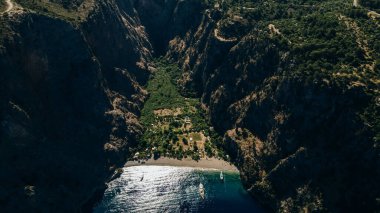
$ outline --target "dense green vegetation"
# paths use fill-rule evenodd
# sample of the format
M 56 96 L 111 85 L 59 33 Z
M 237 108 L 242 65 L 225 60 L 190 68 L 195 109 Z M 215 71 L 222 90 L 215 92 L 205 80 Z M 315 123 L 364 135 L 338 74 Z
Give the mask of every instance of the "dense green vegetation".
M 240 167 L 247 177 L 251 193 L 265 200 L 273 198 L 274 210 L 282 212 L 299 212 L 309 208 L 309 212 L 340 211 L 369 211 L 378 208 L 378 185 L 376 181 L 379 176 L 378 163 L 380 135 L 380 74 L 379 70 L 380 22 L 376 1 L 330 0 L 259 0 L 255 1 L 227 1 L 218 9 L 210 10 L 211 17 L 216 17 L 217 34 L 211 31 L 207 36 L 218 39 L 217 45 L 207 43 L 205 48 L 196 38 L 191 47 L 199 48 L 198 52 L 189 48 L 184 62 L 190 76 L 185 84 L 197 88 L 209 110 L 213 123 L 218 130 L 225 131 L 238 126 L 246 127 L 263 142 L 264 155 L 260 153 L 251 160 L 251 155 L 257 154 L 256 150 L 242 154 L 241 150 L 248 150 L 242 143 L 240 151 L 233 147 L 226 147 L 232 153 L 238 153 L 246 160 L 245 165 Z M 285 112 L 285 116 L 277 120 L 278 111 Z M 219 56 L 224 51 L 228 52 L 227 56 Z M 299 191 L 304 182 L 306 187 Z M 225 143 L 235 142 L 234 138 Z
M 340 16 L 348 17 L 349 22 L 354 19 L 363 33 L 363 37 L 369 38 L 369 47 L 374 49 L 370 52 L 377 56 L 373 58 L 379 58 L 378 51 L 380 44 L 379 38 L 380 34 L 380 28 L 375 24 L 379 22 L 372 20 L 367 16 L 368 8 L 354 8 L 351 1 L 316 1 L 308 0 L 303 1 L 290 0 L 286 1 L 260 1 L 253 3 L 255 1 L 244 1 L 245 7 L 236 2 L 227 6 L 232 7 L 224 20 L 225 23 L 231 22 L 233 15 L 238 15 L 248 20 L 254 20 L 251 22 L 252 27 L 259 25 L 259 28 L 265 28 L 270 24 L 274 24 L 281 34 L 276 39 L 280 40 L 277 44 L 290 50 L 295 56 L 296 73 L 305 72 L 302 74 L 313 74 L 325 71 L 330 72 L 352 72 L 354 68 L 368 62 L 362 48 L 356 44 L 356 39 L 361 32 L 358 33 L 346 26 L 345 21 Z M 241 31 L 241 36 L 247 32 Z M 250 5 L 252 9 L 246 9 Z
M 139 144 L 136 150 L 139 151 L 139 158 L 149 158 L 153 156 L 156 158 L 160 156 L 173 157 L 180 159 L 186 157 L 190 157 L 195 160 L 199 160 L 202 157 L 218 155 L 220 157 L 225 158 L 223 151 L 217 149 L 222 139 L 210 126 L 207 121 L 205 113 L 201 108 L 199 100 L 194 98 L 186 98 L 180 94 L 175 84 L 180 72 L 177 65 L 171 64 L 162 59 L 160 59 L 155 62 L 157 69 L 149 81 L 146 88 L 149 93 L 149 97 L 144 106 L 141 116 L 141 122 L 146 130 L 143 135 L 139 140 Z M 162 113 L 156 110 L 165 110 Z
M 371 9 L 380 10 L 380 1 L 376 0 L 364 0 L 366 1 L 361 1 L 361 3 L 363 6 L 371 8 Z
M 380 121 L 379 110 L 380 102 L 378 98 L 380 94 L 380 76 L 379 72 L 380 64 L 380 18 L 374 18 L 369 15 L 370 11 L 380 13 L 379 0 L 360 1 L 356 8 L 353 1 L 338 0 L 334 1 L 325 0 L 321 1 L 313 0 L 286 0 L 268 1 L 260 0 L 256 1 L 250 0 L 241 1 L 225 1 L 221 6 L 225 12 L 221 22 L 222 34 L 228 37 L 242 37 L 248 34 L 247 29 L 267 29 L 269 25 L 274 25 L 280 34 L 272 36 L 262 33 L 256 33 L 252 30 L 251 34 L 255 34 L 259 40 L 269 40 L 280 50 L 289 52 L 291 63 L 283 66 L 287 78 L 291 77 L 306 80 L 305 84 L 320 83 L 318 84 L 336 85 L 345 90 L 355 87 L 365 90 L 372 99 L 368 108 L 360 113 L 362 118 L 369 126 L 374 127 L 377 140 L 380 140 Z M 241 17 L 240 21 L 236 21 L 236 16 Z M 257 48 L 256 53 L 261 51 Z
M 0 12 L 2 12 L 6 9 L 5 5 L 5 1 L 0 1 Z
M 171 108 L 185 107 L 186 105 L 185 98 L 180 95 L 180 94 L 171 80 L 172 79 L 169 73 L 178 71 L 178 67 L 174 65 L 167 65 L 162 61 L 155 61 L 158 68 L 156 72 L 151 77 L 150 81 L 148 82 L 147 89 L 150 93 L 149 98 L 145 104 L 142 113 L 141 122 L 145 125 L 151 124 L 154 120 L 154 116 L 153 111 L 158 109 Z M 193 104 L 195 100 L 191 100 Z

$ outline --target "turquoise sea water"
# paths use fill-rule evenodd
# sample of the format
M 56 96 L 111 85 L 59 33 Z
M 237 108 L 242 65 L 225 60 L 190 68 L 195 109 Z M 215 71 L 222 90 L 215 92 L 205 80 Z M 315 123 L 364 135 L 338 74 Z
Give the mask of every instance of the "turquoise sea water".
M 192 168 L 163 166 L 137 166 L 125 168 L 121 177 L 109 183 L 109 187 L 106 191 L 102 200 L 94 209 L 94 213 L 113 212 L 246 212 L 259 213 L 264 212 L 252 198 L 247 193 L 243 188 L 238 173 L 230 172 L 224 172 L 224 181 L 220 181 L 220 171 L 216 170 L 201 170 Z M 199 185 L 201 182 L 205 188 L 205 199 L 201 198 L 199 192 Z

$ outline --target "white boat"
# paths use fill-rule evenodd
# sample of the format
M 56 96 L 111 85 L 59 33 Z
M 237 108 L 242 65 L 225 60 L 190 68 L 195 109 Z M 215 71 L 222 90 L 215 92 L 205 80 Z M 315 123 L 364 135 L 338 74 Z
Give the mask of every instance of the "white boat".
M 205 197 L 205 191 L 204 187 L 202 183 L 200 183 L 199 186 L 199 192 L 202 199 L 206 198 Z
M 220 173 L 220 180 L 223 181 L 224 181 L 224 176 L 222 170 Z

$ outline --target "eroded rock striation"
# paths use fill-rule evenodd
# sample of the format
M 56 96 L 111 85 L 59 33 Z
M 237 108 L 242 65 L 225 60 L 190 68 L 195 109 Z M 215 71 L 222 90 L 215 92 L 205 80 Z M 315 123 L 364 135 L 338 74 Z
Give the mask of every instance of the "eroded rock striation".
M 127 2 L 104 1 L 95 1 L 84 19 L 74 22 L 58 16 L 53 13 L 45 14 L 34 8 L 25 8 L 21 11 L 11 13 L 1 16 L 2 33 L 1 37 L 0 64 L 1 91 L 0 95 L 1 117 L 0 166 L 1 170 L 0 181 L 0 205 L 3 212 L 43 211 L 50 212 L 72 212 L 91 209 L 91 196 L 103 190 L 105 181 L 112 175 L 115 168 L 120 167 L 124 163 L 130 147 L 134 145 L 136 136 L 143 130 L 138 121 L 139 111 L 147 95 L 142 86 L 149 75 L 152 48 L 138 18 Z
M 125 0 L 36 1 L 16 0 L 16 8 L 0 16 L 1 33 L 0 64 L 0 205 L 5 212 L 26 211 L 70 212 L 91 210 L 95 195 L 104 190 L 104 183 L 112 176 L 114 169 L 123 164 L 142 129 L 138 120 L 139 112 L 147 94 L 142 87 L 155 69 L 151 62 L 152 56 L 166 55 L 168 59 L 178 63 L 183 72 L 177 82 L 184 94 L 200 97 L 214 128 L 224 136 L 223 146 L 239 168 L 245 186 L 253 196 L 276 212 L 377 212 L 380 207 L 379 111 L 379 63 L 378 20 L 368 17 L 368 11 L 380 11 L 376 4 L 369 1 L 364 6 L 352 8 L 352 3 L 341 0 L 313 1 L 265 1 Z
M 379 57 L 371 51 L 366 50 L 364 39 L 369 39 L 369 29 L 365 29 L 366 24 L 375 24 L 368 19 L 364 21 L 356 18 L 349 6 L 341 10 L 326 7 L 327 2 L 321 3 L 309 2 L 301 7 L 260 1 L 247 6 L 217 5 L 213 8 L 205 11 L 201 22 L 197 30 L 184 36 L 177 36 L 170 41 L 167 56 L 180 64 L 184 72 L 178 81 L 184 92 L 199 96 L 208 112 L 210 119 L 218 131 L 225 135 L 223 145 L 233 158 L 240 169 L 244 184 L 251 194 L 273 210 L 281 212 L 302 212 L 315 211 L 342 212 L 359 211 L 374 212 L 379 210 L 379 185 L 377 181 L 380 176 L 378 128 L 379 104 L 375 101 L 379 98 L 378 66 L 371 63 Z M 351 14 L 348 23 L 338 19 L 337 14 Z M 316 14 L 307 7 L 324 10 L 324 14 Z M 356 52 L 357 62 L 353 62 L 349 51 Z M 359 29 L 360 23 L 363 28 L 361 32 L 353 32 L 346 29 Z M 366 57 L 366 52 L 373 53 L 371 57 Z

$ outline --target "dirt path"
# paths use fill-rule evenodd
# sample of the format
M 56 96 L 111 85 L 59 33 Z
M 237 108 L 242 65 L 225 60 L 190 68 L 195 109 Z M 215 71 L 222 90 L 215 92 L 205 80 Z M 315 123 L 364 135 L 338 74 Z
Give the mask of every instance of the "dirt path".
M 376 63 L 373 56 L 372 55 L 373 51 L 370 47 L 366 38 L 366 36 L 356 22 L 352 19 L 343 15 L 339 15 L 338 18 L 341 21 L 345 24 L 348 30 L 352 31 L 354 35 L 356 38 L 356 42 L 359 48 L 364 52 L 364 56 L 367 62 L 363 64 L 361 64 L 359 68 L 354 70 L 354 74 L 359 80 L 353 82 L 353 85 L 367 85 L 368 83 L 364 80 L 368 78 L 371 74 L 369 74 L 369 72 L 374 74 L 375 70 Z M 374 85 L 378 85 L 380 81 L 379 81 L 376 76 L 375 78 L 370 78 L 370 80 Z
M 354 0 L 353 3 L 354 8 L 355 7 L 359 7 L 359 1 L 358 0 Z
M 14 3 L 10 0 L 5 0 L 6 5 L 7 7 L 5 11 L 3 12 L 6 13 L 10 11 L 14 8 Z
M 366 39 L 366 37 L 363 32 L 354 20 L 342 15 L 340 15 L 339 18 L 341 20 L 346 24 L 347 29 L 352 30 L 356 38 L 356 42 L 360 49 L 362 49 L 365 54 L 365 58 L 368 60 L 372 60 L 371 54 L 371 50 Z
M 222 42 L 236 42 L 237 40 L 237 38 L 226 38 L 220 35 L 219 27 L 220 25 L 220 21 L 219 23 L 218 21 L 217 26 L 214 30 L 214 37 L 218 40 Z
M 238 40 L 235 38 L 225 38 L 221 36 L 218 29 L 215 29 L 214 32 L 214 37 L 218 39 L 219 41 L 224 42 L 234 42 Z

